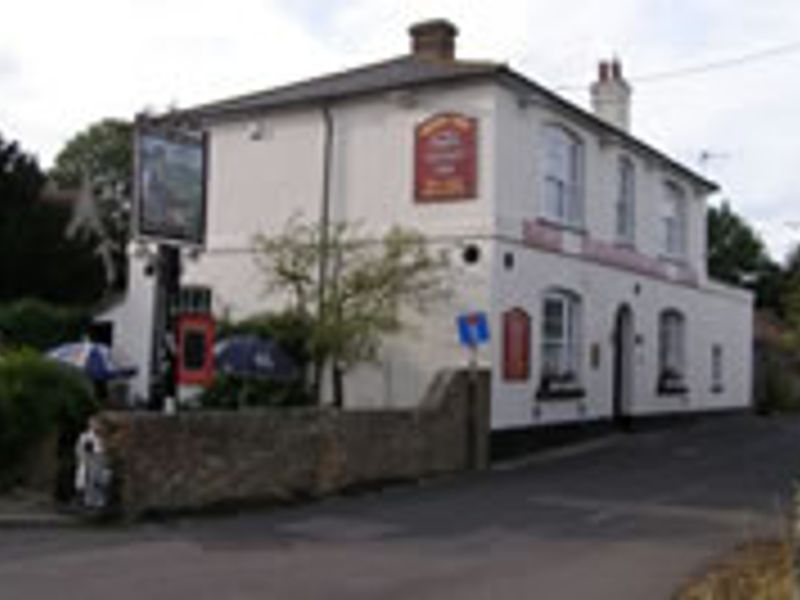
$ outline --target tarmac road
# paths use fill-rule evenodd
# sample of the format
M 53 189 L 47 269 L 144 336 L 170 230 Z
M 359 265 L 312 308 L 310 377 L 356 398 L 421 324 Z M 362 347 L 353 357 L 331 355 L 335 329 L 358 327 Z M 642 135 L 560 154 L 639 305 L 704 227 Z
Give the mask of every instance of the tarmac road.
M 727 417 L 674 429 L 617 436 L 495 468 L 492 472 L 387 489 L 382 492 L 236 516 L 186 519 L 114 529 L 0 529 L 0 599 L 140 600 L 145 599 L 416 599 L 668 599 L 680 582 L 741 541 L 780 532 L 793 480 L 800 468 L 800 418 Z

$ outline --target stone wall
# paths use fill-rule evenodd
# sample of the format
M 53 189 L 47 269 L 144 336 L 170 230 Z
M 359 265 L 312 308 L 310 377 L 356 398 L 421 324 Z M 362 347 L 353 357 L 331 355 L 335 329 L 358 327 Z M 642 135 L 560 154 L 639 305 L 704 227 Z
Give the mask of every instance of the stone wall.
M 392 481 L 409 480 L 487 465 L 489 420 L 489 373 L 479 373 L 475 402 L 468 402 L 468 373 L 458 371 L 441 373 L 435 380 L 419 410 L 339 411 L 332 409 L 302 408 L 253 409 L 235 412 L 199 411 L 169 415 L 128 412 L 109 412 L 102 414 L 102 435 L 113 462 L 118 490 L 119 509 L 129 517 L 146 513 L 202 509 L 222 505 L 291 500 L 334 493 L 344 489 Z

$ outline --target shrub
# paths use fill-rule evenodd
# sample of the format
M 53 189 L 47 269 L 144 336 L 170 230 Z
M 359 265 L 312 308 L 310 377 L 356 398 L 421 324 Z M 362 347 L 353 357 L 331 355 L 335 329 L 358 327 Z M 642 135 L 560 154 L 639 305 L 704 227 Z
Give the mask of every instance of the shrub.
M 211 386 L 203 392 L 200 398 L 200 403 L 203 408 L 224 409 L 234 410 L 238 408 L 260 406 L 301 406 L 314 404 L 314 400 L 302 382 L 282 383 L 262 379 L 246 378 L 227 375 L 218 375 Z
M 793 361 L 783 354 L 772 351 L 767 354 L 762 363 L 764 377 L 763 396 L 757 410 L 762 413 L 783 412 L 795 412 L 800 410 L 800 397 L 796 389 L 796 378 Z
M 44 358 L 29 349 L 4 353 L 0 358 L 0 486 L 7 486 L 18 482 L 26 465 L 24 459 L 47 435 L 55 433 L 59 434 L 59 453 L 71 461 L 72 443 L 84 426 L 89 415 L 98 408 L 89 382 L 80 372 Z
M 35 299 L 23 299 L 12 303 L 0 305 L 0 341 L 4 346 L 15 347 L 30 347 L 42 351 L 47 350 L 62 343 L 79 339 L 89 322 L 89 317 L 87 313 L 78 309 L 61 307 Z

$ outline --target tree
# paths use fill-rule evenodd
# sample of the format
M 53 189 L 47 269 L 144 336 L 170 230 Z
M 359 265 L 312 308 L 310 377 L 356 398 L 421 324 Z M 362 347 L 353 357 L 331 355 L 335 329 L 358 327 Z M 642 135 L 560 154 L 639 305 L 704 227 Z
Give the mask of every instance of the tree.
M 17 142 L 6 142 L 0 134 L 0 217 L 3 217 L 2 222 L 7 222 L 11 212 L 37 198 L 44 183 L 44 177 L 35 158 L 21 150 Z
M 714 278 L 737 286 L 754 285 L 757 306 L 772 309 L 779 313 L 782 274 L 780 267 L 771 259 L 762 240 L 745 220 L 731 209 L 727 202 L 723 202 L 719 208 L 709 207 L 707 222 L 707 257 L 709 274 Z
M 344 404 L 343 374 L 354 365 L 376 359 L 383 335 L 400 331 L 404 326 L 402 311 L 408 308 L 422 313 L 434 302 L 448 295 L 447 261 L 444 253 L 433 253 L 422 235 L 412 230 L 394 227 L 378 240 L 363 237 L 358 227 L 347 223 L 332 224 L 326 233 L 318 224 L 307 224 L 293 217 L 279 235 L 273 237 L 257 236 L 254 241 L 257 254 L 257 264 L 265 277 L 267 292 L 280 295 L 289 301 L 289 311 L 309 321 L 309 353 L 315 364 L 315 392 L 318 398 L 324 366 L 331 366 L 334 405 L 340 407 Z
M 70 139 L 56 157 L 54 166 L 48 174 L 61 188 L 76 189 L 87 183 L 94 198 L 102 228 L 99 243 L 107 245 L 115 268 L 114 287 L 120 288 L 124 286 L 127 270 L 127 258 L 126 249 L 129 238 L 133 183 L 133 127 L 130 122 L 116 119 L 105 119 L 93 124 Z
M 0 136 L 0 302 L 13 300 L 28 296 L 62 304 L 86 304 L 98 300 L 103 290 L 102 266 L 88 241 L 67 240 L 65 233 L 71 214 L 69 208 L 40 202 L 40 195 L 45 179 L 35 159 L 20 149 L 19 144 L 6 142 Z

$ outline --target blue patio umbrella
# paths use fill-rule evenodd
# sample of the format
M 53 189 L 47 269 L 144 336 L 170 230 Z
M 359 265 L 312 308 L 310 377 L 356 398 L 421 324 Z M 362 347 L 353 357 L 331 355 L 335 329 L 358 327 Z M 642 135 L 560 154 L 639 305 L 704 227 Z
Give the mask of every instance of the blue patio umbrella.
M 76 368 L 82 371 L 92 380 L 99 381 L 132 377 L 136 374 L 137 368 L 125 360 L 114 354 L 107 345 L 85 341 L 64 344 L 50 350 L 47 354 L 49 358 Z
M 280 347 L 275 341 L 252 335 L 236 335 L 219 341 L 214 348 L 214 360 L 217 371 L 224 374 L 245 377 L 269 379 L 282 382 L 286 382 L 296 379 L 300 374 L 300 370 L 295 360 L 284 351 Z

